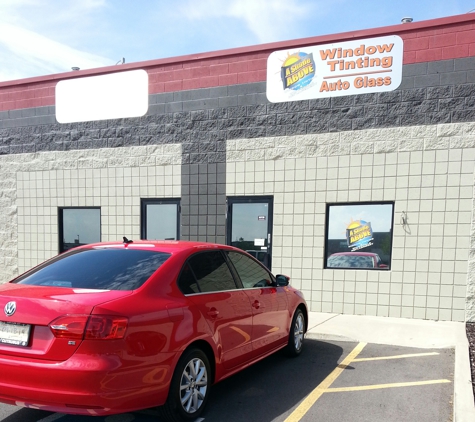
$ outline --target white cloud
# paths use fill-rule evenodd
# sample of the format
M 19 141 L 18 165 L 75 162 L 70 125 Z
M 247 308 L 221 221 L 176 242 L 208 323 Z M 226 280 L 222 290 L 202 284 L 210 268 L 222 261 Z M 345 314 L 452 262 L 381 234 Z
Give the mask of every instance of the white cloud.
M 288 28 L 298 25 L 300 19 L 306 19 L 312 16 L 315 16 L 318 11 L 319 2 L 310 2 L 302 1 L 297 3 L 284 0 L 233 0 L 224 2 L 220 0 L 214 0 L 196 1 L 192 0 L 181 6 L 181 11 L 185 17 L 191 20 L 225 18 L 234 18 L 244 21 L 249 29 L 256 37 L 259 43 L 270 42 L 284 39 L 288 33 Z
M 292 2 L 281 0 L 181 0 L 177 2 L 162 0 L 51 0 L 0 0 L 0 80 L 9 80 L 67 71 L 73 66 L 88 68 L 114 64 L 124 56 L 127 63 L 273 42 L 395 24 L 399 23 L 402 16 L 410 15 L 416 20 L 438 17 L 473 9 L 473 0 L 434 0 L 429 8 L 412 0 L 379 0 L 377 4 L 370 0 L 296 0 Z
M 244 20 L 247 24 L 249 28 L 257 37 L 260 43 L 269 42 L 282 39 L 287 31 L 288 27 L 294 24 L 298 24 L 298 20 L 306 16 L 309 6 L 305 3 L 298 5 L 288 1 L 283 0 L 275 1 L 270 0 L 268 1 L 256 2 L 253 0 L 247 0 L 243 1 L 236 1 L 232 3 L 230 8 L 231 14 Z
M 113 64 L 110 60 L 105 58 L 88 53 L 80 51 L 50 39 L 44 36 L 29 30 L 12 25 L 0 22 L 0 50 L 9 50 L 9 63 L 2 63 L 2 69 L 5 66 L 11 70 L 7 71 L 0 71 L 1 78 L 30 76 L 31 69 L 35 67 L 37 75 L 55 73 L 69 71 L 72 66 L 77 66 L 83 69 L 99 67 Z M 11 62 L 20 67 L 12 69 Z M 28 72 L 23 72 L 23 68 L 28 69 Z
M 71 39 L 75 39 L 75 35 L 80 34 L 86 19 L 93 12 L 105 7 L 105 0 L 84 0 L 80 2 L 72 2 L 67 5 L 60 1 L 44 2 L 37 0 L 3 0 L 0 6 L 0 80 L 9 80 L 54 73 L 69 71 L 73 65 L 82 69 L 93 68 L 114 64 L 111 59 L 88 53 L 79 48 L 72 47 Z

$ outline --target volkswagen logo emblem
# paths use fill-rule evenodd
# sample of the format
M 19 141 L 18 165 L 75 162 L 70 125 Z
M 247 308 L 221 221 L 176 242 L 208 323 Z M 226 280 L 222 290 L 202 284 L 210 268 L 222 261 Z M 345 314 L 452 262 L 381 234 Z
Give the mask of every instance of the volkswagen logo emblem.
M 12 301 L 10 301 L 5 305 L 4 310 L 5 314 L 7 317 L 11 316 L 15 313 L 16 309 L 16 302 Z

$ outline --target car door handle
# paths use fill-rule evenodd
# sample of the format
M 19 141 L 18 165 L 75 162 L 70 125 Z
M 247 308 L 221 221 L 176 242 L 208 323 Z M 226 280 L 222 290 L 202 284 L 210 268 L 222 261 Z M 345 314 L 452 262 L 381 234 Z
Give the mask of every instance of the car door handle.
M 207 313 L 211 318 L 215 318 L 219 315 L 219 311 L 215 308 L 211 308 Z
M 252 305 L 253 308 L 258 309 L 260 308 L 260 302 L 256 300 L 256 301 L 253 302 Z

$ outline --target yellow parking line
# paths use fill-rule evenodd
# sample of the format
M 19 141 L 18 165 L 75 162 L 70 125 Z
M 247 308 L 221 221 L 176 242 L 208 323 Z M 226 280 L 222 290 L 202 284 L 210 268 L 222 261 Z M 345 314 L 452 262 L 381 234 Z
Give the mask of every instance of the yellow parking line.
M 313 405 L 330 386 L 344 370 L 356 357 L 363 349 L 366 345 L 366 343 L 359 343 L 353 350 L 331 373 L 310 393 L 290 415 L 286 418 L 285 422 L 298 422 L 308 411 Z
M 373 361 L 377 360 L 398 359 L 406 358 L 419 357 L 428 356 L 439 355 L 439 353 L 435 352 L 426 353 L 410 354 L 409 354 L 390 356 L 383 357 L 363 358 L 354 359 L 353 362 Z
M 350 387 L 332 388 L 328 388 L 324 393 L 340 392 L 359 391 L 380 389 L 393 388 L 415 386 L 428 385 L 444 383 L 449 383 L 452 381 L 444 379 L 434 380 L 414 382 L 399 383 L 385 384 L 374 385 L 360 386 Z

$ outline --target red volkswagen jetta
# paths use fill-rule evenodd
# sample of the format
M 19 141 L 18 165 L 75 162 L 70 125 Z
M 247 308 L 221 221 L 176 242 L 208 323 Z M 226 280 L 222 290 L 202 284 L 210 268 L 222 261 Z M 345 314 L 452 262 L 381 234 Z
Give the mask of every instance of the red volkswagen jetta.
M 289 355 L 300 355 L 307 326 L 307 308 L 302 293 L 289 286 L 289 278 L 283 275 L 273 276 L 262 264 L 245 252 L 229 246 L 184 241 L 132 242 L 124 238 L 124 243 L 100 243 L 77 248 L 60 255 L 36 267 L 8 283 L 0 285 L 0 347 L 0 402 L 72 414 L 105 415 L 158 406 L 163 418 L 171 421 L 194 420 L 200 415 L 207 402 L 211 385 L 229 376 L 276 351 L 285 348 Z

